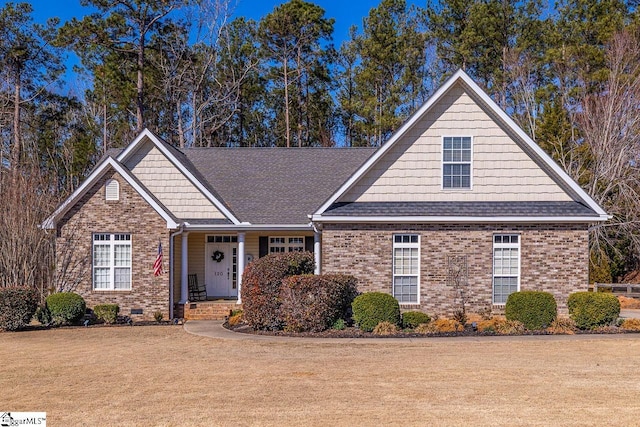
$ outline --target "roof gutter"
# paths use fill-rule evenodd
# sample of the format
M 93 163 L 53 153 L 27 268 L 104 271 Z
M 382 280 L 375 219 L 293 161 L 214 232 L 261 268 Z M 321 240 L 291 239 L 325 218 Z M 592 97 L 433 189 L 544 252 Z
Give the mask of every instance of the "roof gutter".
M 320 223 L 324 222 L 333 223 L 589 223 L 606 221 L 612 217 L 608 215 L 590 216 L 565 216 L 561 217 L 553 216 L 538 216 L 534 217 L 512 216 L 498 216 L 480 217 L 458 216 L 332 216 L 312 215 L 311 221 Z
M 237 225 L 231 224 L 191 224 L 185 221 L 184 226 L 185 230 L 192 231 L 258 231 L 306 231 L 314 229 L 311 224 L 258 224 L 242 223 Z

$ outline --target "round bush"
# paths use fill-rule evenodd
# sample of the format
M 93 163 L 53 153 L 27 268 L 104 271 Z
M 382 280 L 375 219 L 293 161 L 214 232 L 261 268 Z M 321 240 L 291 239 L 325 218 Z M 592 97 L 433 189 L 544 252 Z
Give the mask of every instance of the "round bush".
M 399 325 L 401 317 L 400 312 L 399 303 L 392 295 L 379 292 L 370 292 L 359 295 L 355 298 L 352 304 L 353 318 L 360 329 L 367 332 L 371 332 L 380 322 L 388 322 L 395 325 Z
M 284 322 L 280 314 L 280 295 L 283 278 L 295 275 L 312 274 L 314 270 L 314 255 L 309 252 L 290 252 L 267 255 L 252 262 L 244 270 L 241 291 L 245 321 L 255 329 L 268 330 L 279 330 L 283 328 Z
M 38 297 L 36 292 L 33 288 L 27 287 L 12 287 L 0 289 L 0 329 L 9 330 L 17 330 L 22 328 L 29 324 L 38 306 Z
M 553 295 L 547 292 L 535 291 L 523 291 L 512 293 L 508 296 L 505 308 L 505 315 L 508 320 L 513 320 L 521 322 L 528 330 L 539 330 L 548 327 L 557 318 L 557 305 Z
M 402 314 L 402 325 L 405 329 L 409 328 L 413 329 L 421 324 L 425 324 L 429 323 L 431 319 L 429 315 L 423 312 L 417 311 L 409 311 Z
M 46 305 L 51 315 L 52 321 L 56 325 L 77 323 L 84 316 L 86 309 L 86 304 L 84 300 L 80 295 L 70 292 L 60 292 L 49 295 L 46 299 Z
M 570 295 L 568 299 L 568 307 L 570 316 L 575 322 L 577 327 L 581 329 L 590 329 L 611 324 L 617 319 L 620 313 L 620 304 L 618 298 L 614 295 L 610 293 L 576 292 Z
M 112 324 L 116 322 L 119 311 L 119 306 L 116 304 L 99 304 L 94 307 L 93 311 L 97 319 L 104 322 L 108 324 Z

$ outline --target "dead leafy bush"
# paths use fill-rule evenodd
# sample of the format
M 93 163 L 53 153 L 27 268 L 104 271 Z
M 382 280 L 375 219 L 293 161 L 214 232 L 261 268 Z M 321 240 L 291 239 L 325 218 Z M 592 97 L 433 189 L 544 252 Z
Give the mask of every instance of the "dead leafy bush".
M 624 320 L 620 326 L 621 329 L 629 331 L 640 331 L 640 319 L 632 318 L 627 318 L 629 319 L 624 319 Z
M 233 327 L 243 322 L 243 319 L 244 315 L 242 311 L 240 311 L 235 314 L 229 317 L 228 322 L 229 326 Z
M 428 334 L 435 333 L 443 333 L 460 332 L 464 330 L 464 326 L 455 320 L 451 319 L 441 318 L 433 320 L 427 324 L 422 324 L 415 328 L 415 332 Z
M 378 335 L 386 336 L 387 335 L 393 335 L 397 333 L 398 333 L 398 327 L 394 324 L 390 322 L 386 321 L 385 321 L 378 323 L 378 324 L 373 330 L 373 334 Z
M 548 332 L 552 334 L 566 334 L 570 335 L 574 334 L 577 328 L 575 322 L 571 318 L 565 317 L 557 317 L 546 330 Z
M 499 334 L 509 335 L 516 334 L 520 334 L 525 331 L 525 327 L 521 322 L 513 320 L 508 320 L 501 316 L 494 316 L 489 319 L 478 322 L 477 327 L 478 331 L 483 332 L 493 332 Z

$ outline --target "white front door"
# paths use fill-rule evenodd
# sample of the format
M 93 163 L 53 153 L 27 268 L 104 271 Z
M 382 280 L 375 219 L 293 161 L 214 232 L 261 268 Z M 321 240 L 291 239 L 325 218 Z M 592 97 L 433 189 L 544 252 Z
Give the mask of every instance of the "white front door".
M 210 242 L 206 243 L 205 264 L 205 281 L 208 297 L 216 297 L 227 298 L 231 297 L 236 298 L 238 293 L 237 288 L 237 243 L 214 243 Z

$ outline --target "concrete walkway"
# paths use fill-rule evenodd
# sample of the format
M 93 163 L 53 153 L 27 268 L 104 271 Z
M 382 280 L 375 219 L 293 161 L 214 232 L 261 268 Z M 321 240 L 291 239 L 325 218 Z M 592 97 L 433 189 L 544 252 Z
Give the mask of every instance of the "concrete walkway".
M 575 340 L 608 340 L 612 339 L 640 341 L 640 334 L 588 334 L 566 335 L 532 335 L 510 336 L 477 336 L 455 337 L 419 337 L 397 338 L 327 338 L 293 337 L 237 333 L 224 328 L 222 321 L 191 320 L 186 322 L 182 327 L 186 332 L 195 335 L 216 339 L 246 341 L 257 341 L 291 343 L 338 344 L 377 344 L 400 343 L 406 344 L 411 343 L 464 342 L 477 342 L 482 343 L 512 341 L 552 341 Z M 640 315 L 640 310 L 635 310 L 636 314 Z

